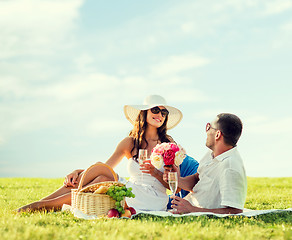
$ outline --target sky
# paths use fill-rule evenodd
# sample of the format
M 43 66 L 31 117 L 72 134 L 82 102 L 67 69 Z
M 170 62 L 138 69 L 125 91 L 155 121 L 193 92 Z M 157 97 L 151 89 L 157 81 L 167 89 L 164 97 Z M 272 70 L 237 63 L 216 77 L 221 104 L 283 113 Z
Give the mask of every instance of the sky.
M 75 169 L 85 169 L 97 161 L 105 162 L 111 155 L 120 141 L 129 134 L 132 127 L 123 114 L 123 106 L 127 104 L 142 104 L 145 97 L 151 94 L 163 95 L 169 105 L 179 108 L 184 116 L 180 124 L 168 132 L 174 140 L 185 148 L 188 154 L 199 161 L 207 151 L 205 127 L 207 122 L 212 122 L 218 113 L 227 112 L 237 114 L 243 122 L 243 132 L 237 146 L 244 161 L 247 177 L 291 177 L 292 159 L 290 153 L 292 112 L 291 108 L 292 72 L 291 62 L 292 54 L 292 0 L 259 0 L 153 1 L 45 0 L 0 0 L 0 177 L 30 177 L 61 178 Z M 115 169 L 121 176 L 129 176 L 126 169 L 126 157 Z

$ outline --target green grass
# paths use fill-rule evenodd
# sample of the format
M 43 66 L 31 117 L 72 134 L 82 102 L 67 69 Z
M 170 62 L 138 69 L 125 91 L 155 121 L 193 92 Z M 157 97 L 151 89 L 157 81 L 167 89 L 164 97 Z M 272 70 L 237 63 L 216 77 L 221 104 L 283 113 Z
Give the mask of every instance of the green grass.
M 220 218 L 204 216 L 196 217 L 166 218 L 144 215 L 131 220 L 123 219 L 111 219 L 87 220 L 77 219 L 73 217 L 71 213 L 65 212 L 46 212 L 26 213 L 16 214 L 13 210 L 20 206 L 39 199 L 50 193 L 62 184 L 62 179 L 3 178 L 2 178 L 0 178 L 0 239 L 103 239 L 213 239 L 292 239 L 292 216 L 291 212 L 279 213 L 274 213 L 250 218 L 235 216 L 237 217 Z M 285 209 L 291 207 L 292 189 L 292 178 L 248 178 L 248 190 L 247 199 L 245 207 L 252 209 Z

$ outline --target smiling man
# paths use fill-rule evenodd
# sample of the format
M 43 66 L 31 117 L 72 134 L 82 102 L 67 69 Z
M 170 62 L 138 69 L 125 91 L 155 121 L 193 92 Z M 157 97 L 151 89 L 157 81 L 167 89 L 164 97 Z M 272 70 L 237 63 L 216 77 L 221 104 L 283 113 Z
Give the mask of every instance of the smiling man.
M 218 114 L 216 119 L 211 123 L 207 123 L 206 128 L 206 132 L 207 136 L 206 145 L 211 151 L 206 154 L 199 164 L 198 173 L 187 177 L 180 177 L 178 181 L 179 187 L 192 192 L 184 198 L 173 197 L 172 204 L 175 213 L 204 212 L 210 212 L 222 214 L 233 214 L 242 213 L 246 197 L 247 187 L 247 182 L 246 175 L 242 160 L 237 149 L 237 144 L 242 132 L 242 121 L 235 115 L 226 113 Z M 164 175 L 164 180 L 167 180 L 167 169 Z

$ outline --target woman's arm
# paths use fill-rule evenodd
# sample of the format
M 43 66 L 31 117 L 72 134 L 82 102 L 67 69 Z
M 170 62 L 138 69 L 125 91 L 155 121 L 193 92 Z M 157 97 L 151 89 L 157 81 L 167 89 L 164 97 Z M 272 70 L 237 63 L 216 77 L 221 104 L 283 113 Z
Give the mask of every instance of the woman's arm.
M 115 167 L 121 162 L 122 158 L 126 156 L 128 159 L 132 157 L 131 154 L 131 150 L 133 146 L 133 141 L 131 137 L 127 137 L 121 141 L 117 146 L 114 152 L 111 156 L 105 163 L 113 168 Z

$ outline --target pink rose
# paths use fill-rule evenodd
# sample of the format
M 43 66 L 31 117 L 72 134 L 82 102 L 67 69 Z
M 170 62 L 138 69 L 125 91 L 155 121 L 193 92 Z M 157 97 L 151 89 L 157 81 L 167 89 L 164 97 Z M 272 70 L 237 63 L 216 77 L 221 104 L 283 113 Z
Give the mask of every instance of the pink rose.
M 174 164 L 175 152 L 172 150 L 170 149 L 166 151 L 165 152 L 163 155 L 163 157 L 165 165 L 172 165 Z
M 171 143 L 170 145 L 170 149 L 174 151 L 175 152 L 179 151 L 179 147 L 175 144 Z

